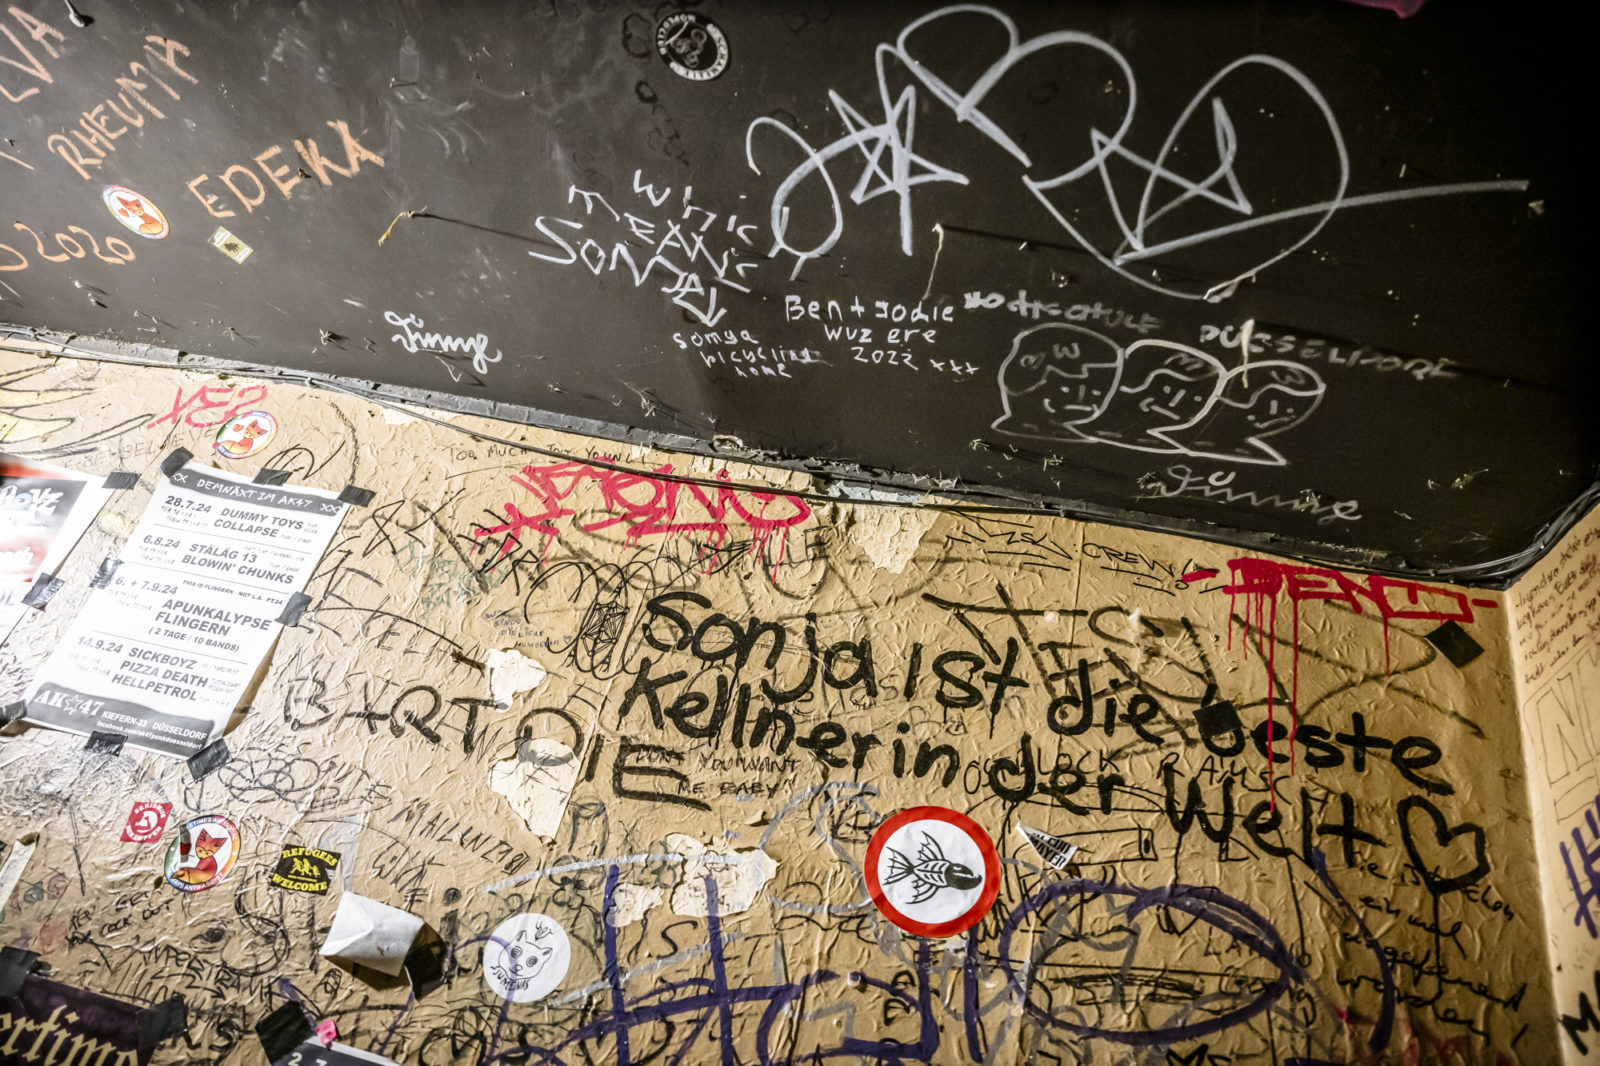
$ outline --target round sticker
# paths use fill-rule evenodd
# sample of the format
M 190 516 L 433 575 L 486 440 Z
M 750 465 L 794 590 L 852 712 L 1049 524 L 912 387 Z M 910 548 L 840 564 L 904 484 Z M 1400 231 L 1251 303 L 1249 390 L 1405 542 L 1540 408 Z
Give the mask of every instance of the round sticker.
M 658 54 L 677 75 L 691 80 L 702 81 L 714 79 L 726 69 L 729 59 L 729 48 L 723 32 L 705 15 L 694 12 L 677 12 L 664 17 L 657 27 L 655 41 Z
M 240 834 L 231 819 L 220 815 L 211 815 L 190 820 L 181 827 L 177 838 L 169 847 L 163 872 L 170 884 L 183 891 L 194 892 L 210 888 L 222 881 L 236 860 L 240 845 Z
M 103 188 L 103 201 L 114 216 L 130 231 L 152 239 L 164 239 L 169 233 L 168 223 L 161 210 L 140 194 L 128 188 L 118 185 L 108 185 Z
M 875 830 L 867 848 L 865 871 L 869 894 L 880 911 L 898 927 L 921 937 L 941 937 L 959 934 L 978 922 L 995 902 L 1000 884 L 1000 863 L 991 839 L 977 823 L 961 813 L 944 807 L 924 806 L 900 811 Z
M 522 1003 L 539 1000 L 551 993 L 566 975 L 571 959 L 570 942 L 562 927 L 552 919 L 540 913 L 525 913 L 511 917 L 499 925 L 491 935 L 483 953 L 483 969 L 485 981 L 499 998 L 507 1002 Z
M 255 410 L 237 416 L 229 420 L 219 429 L 214 446 L 217 453 L 227 458 L 236 459 L 247 457 L 263 449 L 276 433 L 276 423 L 274 417 L 265 411 Z

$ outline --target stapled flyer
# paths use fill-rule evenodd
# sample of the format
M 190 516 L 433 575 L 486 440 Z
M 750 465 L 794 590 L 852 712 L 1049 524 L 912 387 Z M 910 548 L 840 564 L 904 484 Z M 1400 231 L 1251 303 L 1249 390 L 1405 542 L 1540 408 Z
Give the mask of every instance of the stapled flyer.
M 0 644 L 28 610 L 25 601 L 37 578 L 56 571 L 112 493 L 100 480 L 67 469 L 0 452 Z
M 333 493 L 301 487 L 261 485 L 223 471 L 187 464 L 164 477 L 118 560 L 103 565 L 92 595 L 28 690 L 26 721 L 79 733 L 116 733 L 137 747 L 184 756 L 193 755 L 220 733 L 279 634 L 288 606 L 307 582 L 347 508 Z

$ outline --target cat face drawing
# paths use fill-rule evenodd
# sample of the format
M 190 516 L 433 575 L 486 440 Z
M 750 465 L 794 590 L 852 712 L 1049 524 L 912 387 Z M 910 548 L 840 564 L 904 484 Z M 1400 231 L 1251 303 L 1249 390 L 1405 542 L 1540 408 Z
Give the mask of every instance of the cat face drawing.
M 212 836 L 202 827 L 195 841 L 195 851 L 201 861 L 210 861 L 214 864 L 212 857 L 226 838 L 222 836 Z
M 217 450 L 224 450 L 230 454 L 241 456 L 247 456 L 256 449 L 256 440 L 267 432 L 266 427 L 259 422 L 253 419 L 238 428 L 239 440 L 217 439 Z
M 528 928 L 519 929 L 503 946 L 503 954 L 489 965 L 497 982 L 519 993 L 527 991 L 540 976 L 553 955 L 556 942 L 552 928 L 541 923 Z
M 221 880 L 231 866 L 237 853 L 237 832 L 227 819 L 214 816 L 192 821 L 184 826 L 169 852 L 167 877 L 174 886 L 190 891 L 210 886 Z
M 572 948 L 565 932 L 556 921 L 542 914 L 530 912 L 511 916 L 497 926 L 484 945 L 481 964 L 484 980 L 488 988 L 507 1003 L 530 1003 L 548 996 L 564 979 L 571 961 Z
M 205 883 L 217 875 L 218 865 L 215 854 L 227 838 L 220 835 L 211 835 L 202 827 L 193 839 L 192 847 L 180 840 L 179 849 L 184 864 L 174 870 L 171 876 L 189 884 Z M 194 860 L 192 865 L 187 864 L 190 857 Z

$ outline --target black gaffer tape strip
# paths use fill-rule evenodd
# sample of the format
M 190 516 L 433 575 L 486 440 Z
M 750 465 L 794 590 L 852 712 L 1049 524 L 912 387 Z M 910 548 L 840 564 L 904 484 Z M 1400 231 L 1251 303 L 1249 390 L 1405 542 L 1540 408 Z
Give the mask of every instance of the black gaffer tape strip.
M 187 764 L 194 780 L 198 781 L 214 770 L 227 763 L 231 758 L 231 753 L 223 740 L 219 738 L 196 753 L 187 760 Z
M 293 471 L 268 468 L 261 468 L 253 479 L 253 484 L 268 486 L 276 486 L 286 484 Z
M 256 1023 L 255 1030 L 270 1063 L 275 1063 L 291 1053 L 301 1044 L 314 1037 L 314 1030 L 303 1008 L 296 1002 L 287 1002 Z
M 1202 736 L 1207 738 L 1242 729 L 1242 724 L 1232 701 L 1222 701 L 1199 708 L 1195 711 L 1196 723 Z
M 131 488 L 138 484 L 139 476 L 136 472 L 123 470 L 116 470 L 108 473 L 102 487 L 106 489 L 118 491 Z
M 10 946 L 0 947 L 0 998 L 12 998 L 21 990 L 24 980 L 33 970 L 39 958 L 39 953 Z
M 374 491 L 351 484 L 345 487 L 338 496 L 339 501 L 355 506 L 364 507 L 369 506 L 375 495 Z
M 303 592 L 297 592 L 292 595 L 286 603 L 282 612 L 276 621 L 285 626 L 291 626 L 295 625 L 311 602 L 311 598 Z
M 1484 648 L 1457 622 L 1452 620 L 1444 623 L 1433 631 L 1425 635 L 1426 639 L 1457 668 L 1462 668 L 1483 654 Z
M 444 984 L 444 968 L 449 948 L 429 925 L 425 925 L 414 940 L 404 960 L 404 969 L 412 985 L 415 998 L 420 1000 Z
M 63 580 L 55 575 L 41 572 L 36 577 L 28 592 L 21 601 L 21 605 L 44 611 L 51 600 L 64 585 Z
M 101 731 L 92 731 L 84 748 L 87 753 L 113 755 L 120 755 L 127 740 L 125 735 Z
M 100 565 L 95 576 L 91 580 L 89 584 L 91 588 L 98 589 L 109 587 L 118 568 L 121 564 L 121 560 L 117 558 L 107 557 Z
M 187 1003 L 181 994 L 176 994 L 167 1000 L 140 1011 L 135 1016 L 137 1041 L 140 1051 L 147 1054 L 165 1040 L 181 1035 L 188 1027 Z
M 193 458 L 193 454 L 187 449 L 180 447 L 173 450 L 162 462 L 159 467 L 162 473 L 169 478 Z

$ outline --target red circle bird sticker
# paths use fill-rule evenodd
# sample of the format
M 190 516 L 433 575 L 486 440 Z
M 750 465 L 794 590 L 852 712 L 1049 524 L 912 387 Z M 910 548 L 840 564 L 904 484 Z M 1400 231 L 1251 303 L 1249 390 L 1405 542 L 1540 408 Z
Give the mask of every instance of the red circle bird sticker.
M 994 846 L 986 832 L 968 816 L 944 807 L 924 806 L 902 810 L 877 827 L 867 847 L 865 873 L 869 894 L 880 911 L 898 927 L 921 937 L 943 937 L 962 933 L 978 922 L 995 902 L 1000 885 L 1000 863 Z

